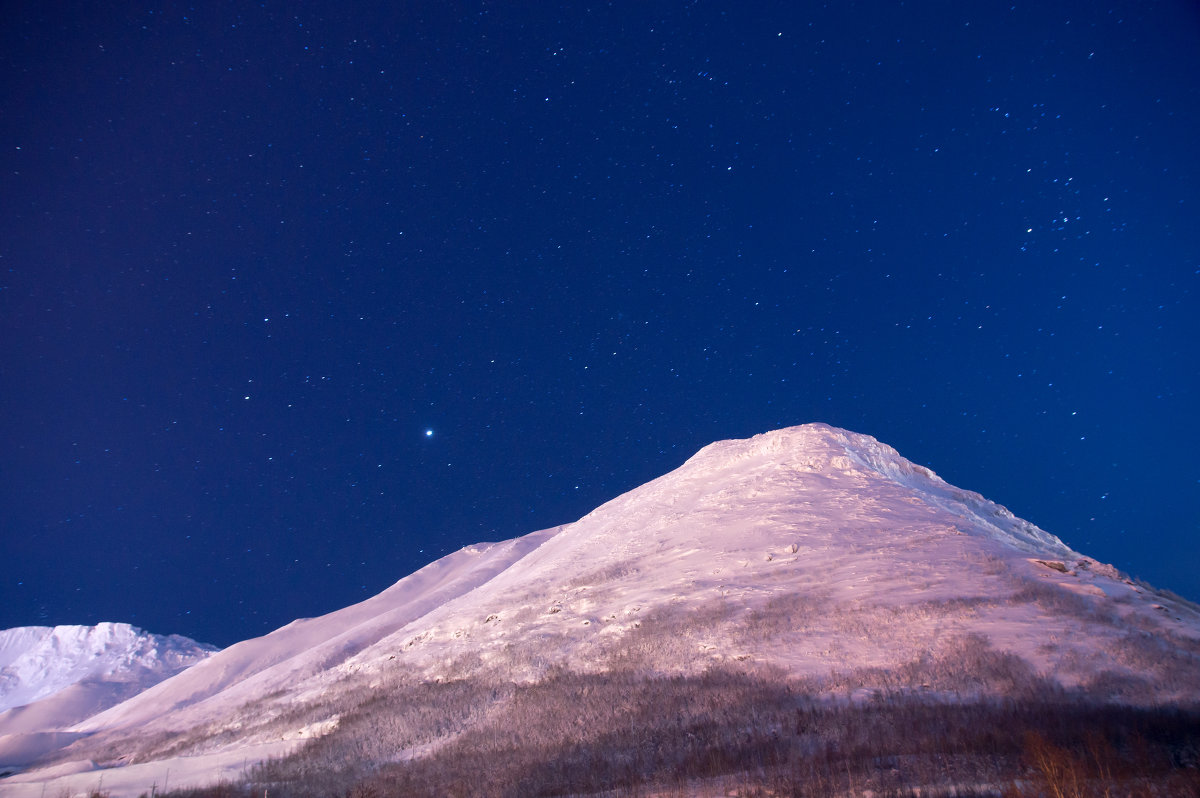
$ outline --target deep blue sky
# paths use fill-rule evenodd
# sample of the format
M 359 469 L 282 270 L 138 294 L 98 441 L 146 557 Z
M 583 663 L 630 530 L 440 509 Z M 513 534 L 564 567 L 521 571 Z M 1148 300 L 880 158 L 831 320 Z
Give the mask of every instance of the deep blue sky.
M 363 599 L 449 550 L 565 522 L 673 467 L 706 443 L 817 419 L 874 435 L 958 485 L 981 492 L 1088 553 L 1159 585 L 1200 599 L 1200 360 L 1200 13 L 1193 2 L 668 3 L 269 3 L 9 4 L 0 36 L 0 626 L 124 621 L 223 645 Z

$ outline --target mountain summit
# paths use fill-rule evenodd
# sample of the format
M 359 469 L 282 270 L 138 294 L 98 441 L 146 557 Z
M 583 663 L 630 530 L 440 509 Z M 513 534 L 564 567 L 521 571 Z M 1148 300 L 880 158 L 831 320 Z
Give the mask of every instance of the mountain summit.
M 1137 704 L 1198 700 L 1200 692 L 1200 617 L 1189 603 L 1135 582 L 976 493 L 954 487 L 873 438 L 816 423 L 708 445 L 675 470 L 599 507 L 578 521 L 500 543 L 471 545 L 414 572 L 373 598 L 319 618 L 299 620 L 263 637 L 239 643 L 71 729 L 84 737 L 58 756 L 123 766 L 124 775 L 143 779 L 169 755 L 181 781 L 189 758 L 210 780 L 223 762 L 245 763 L 290 751 L 306 739 L 358 746 L 378 745 L 379 731 L 365 732 L 362 718 L 388 694 L 419 704 L 435 684 L 489 685 L 496 713 L 514 685 L 538 685 L 558 674 L 691 678 L 710 672 L 769 673 L 815 694 L 858 698 L 886 693 L 959 700 L 1063 691 Z M 387 761 L 423 756 L 489 718 L 488 708 L 397 737 Z

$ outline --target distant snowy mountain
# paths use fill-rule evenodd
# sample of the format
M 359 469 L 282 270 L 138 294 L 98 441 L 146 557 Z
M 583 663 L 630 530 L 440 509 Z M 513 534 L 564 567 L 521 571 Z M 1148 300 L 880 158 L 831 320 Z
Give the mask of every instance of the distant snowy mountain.
M 210 656 L 217 649 L 178 635 L 164 636 L 150 634 L 125 623 L 101 623 L 95 626 L 22 627 L 0 631 L 0 712 L 35 702 L 80 682 L 97 681 L 138 684 L 144 687 L 168 677 Z
M 20 627 L 0 631 L 0 763 L 19 761 L 47 746 L 47 733 L 55 732 L 133 696 L 139 692 L 211 656 L 217 649 L 177 635 L 165 636 L 151 634 L 124 623 L 102 623 L 95 626 Z
M 1200 700 L 1200 615 L 1190 603 L 1140 584 L 1068 547 L 1064 542 L 975 493 L 956 488 L 873 438 L 816 423 L 707 446 L 674 471 L 608 502 L 578 521 L 501 543 L 466 547 L 417 571 L 371 599 L 322 617 L 297 621 L 266 636 L 239 643 L 103 712 L 62 730 L 78 740 L 48 760 L 51 770 L 21 774 L 0 785 L 3 796 L 86 786 L 104 766 L 104 787 L 115 795 L 142 793 L 169 768 L 173 786 L 239 778 L 248 763 L 286 754 L 312 738 L 387 762 L 432 756 L 445 744 L 502 717 L 517 685 L 535 685 L 564 674 L 691 678 L 713 672 L 767 674 L 800 690 L 855 699 L 889 693 L 958 700 L 1064 690 L 1139 705 Z M 447 721 L 445 700 L 433 719 L 394 732 L 396 721 L 438 684 L 476 685 L 459 721 Z M 389 695 L 406 697 L 387 714 L 385 743 L 369 712 Z

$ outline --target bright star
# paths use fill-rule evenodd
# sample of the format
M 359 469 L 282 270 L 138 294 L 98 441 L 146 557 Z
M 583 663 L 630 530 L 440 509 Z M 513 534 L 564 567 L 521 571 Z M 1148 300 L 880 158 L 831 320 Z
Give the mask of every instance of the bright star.
M 426 437 L 432 437 L 434 433 L 432 429 L 426 429 L 424 433 Z

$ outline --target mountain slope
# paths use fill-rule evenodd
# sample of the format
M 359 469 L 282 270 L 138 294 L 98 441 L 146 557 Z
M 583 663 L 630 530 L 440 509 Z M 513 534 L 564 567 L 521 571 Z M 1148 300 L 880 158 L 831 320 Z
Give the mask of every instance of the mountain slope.
M 502 711 L 512 689 L 485 686 L 535 684 L 558 673 L 642 674 L 647 678 L 700 675 L 716 667 L 795 680 L 811 692 L 856 696 L 905 691 L 942 699 L 1066 689 L 1126 702 L 1196 701 L 1200 683 L 1200 618 L 1189 604 L 1135 583 L 977 494 L 956 488 L 868 436 L 813 423 L 706 447 L 674 471 L 616 498 L 574 523 L 497 544 L 468 547 L 411 574 L 372 599 L 320 618 L 297 622 L 264 637 L 242 643 L 71 729 L 87 736 L 60 756 L 116 763 L 180 755 L 261 759 L 266 747 L 318 737 L 365 750 L 380 736 L 364 712 L 383 695 L 405 696 L 402 706 L 419 705 L 438 683 L 478 685 L 459 720 L 413 721 L 386 756 L 423 756 Z
M 486 582 L 538 545 L 546 533 L 535 533 L 513 541 L 465 548 L 426 566 L 370 599 L 315 619 L 300 619 L 267 635 L 233 645 L 212 658 L 167 683 L 156 686 L 142 701 L 128 701 L 79 725 L 77 731 L 91 732 L 106 728 L 148 724 L 176 709 L 186 714 L 187 723 L 197 723 L 264 694 L 280 690 L 337 665 L 388 634 Z

